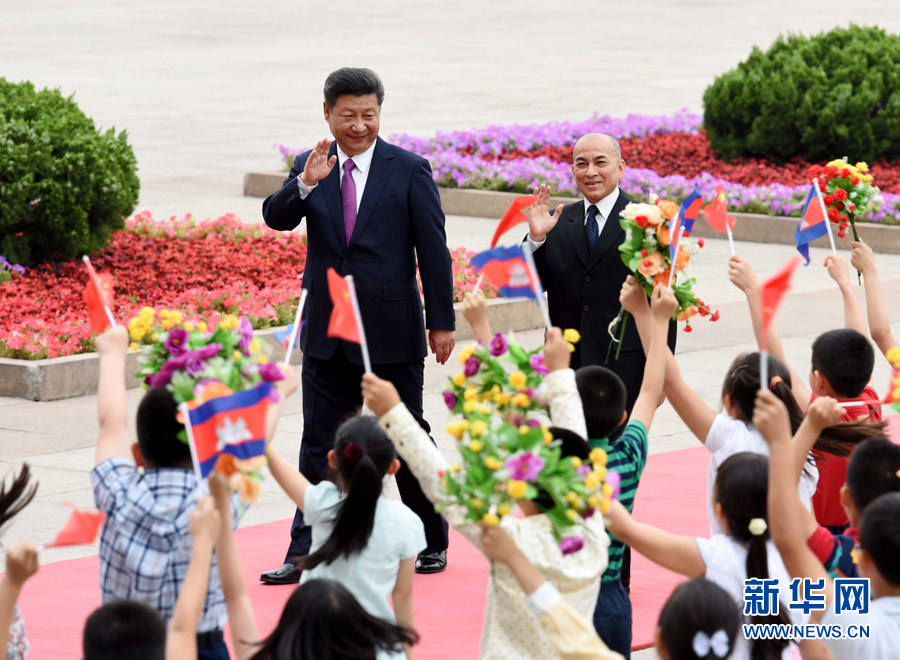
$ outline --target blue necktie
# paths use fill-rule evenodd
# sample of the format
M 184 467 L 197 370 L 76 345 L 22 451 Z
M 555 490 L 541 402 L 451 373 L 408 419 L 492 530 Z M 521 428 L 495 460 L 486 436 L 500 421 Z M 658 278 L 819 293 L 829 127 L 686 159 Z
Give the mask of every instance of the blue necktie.
M 590 205 L 588 209 L 585 225 L 585 232 L 588 246 L 590 251 L 592 252 L 598 243 L 599 237 L 599 226 L 596 218 L 598 211 L 597 207 L 594 205 Z

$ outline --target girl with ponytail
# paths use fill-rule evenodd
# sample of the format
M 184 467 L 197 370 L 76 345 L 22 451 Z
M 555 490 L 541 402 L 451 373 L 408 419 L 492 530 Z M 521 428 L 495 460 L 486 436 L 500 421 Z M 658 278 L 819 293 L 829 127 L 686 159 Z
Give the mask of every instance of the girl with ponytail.
M 354 417 L 338 428 L 333 449 L 328 452 L 327 460 L 334 473 L 335 481 L 325 481 L 314 485 L 269 446 L 267 453 L 271 473 L 302 512 L 312 531 L 310 554 L 300 561 L 301 585 L 315 578 L 331 579 L 343 584 L 369 614 L 411 630 L 413 626 L 412 585 L 415 557 L 426 545 L 422 521 L 401 502 L 381 497 L 384 476 L 396 473 L 400 466 L 392 442 L 373 417 Z M 378 659 L 402 657 L 402 654 L 379 651 Z M 410 649 L 406 644 L 403 648 L 409 658 Z
M 708 539 L 679 535 L 636 522 L 618 502 L 614 502 L 608 513 L 607 528 L 609 532 L 658 565 L 691 578 L 703 577 L 721 587 L 737 603 L 744 603 L 744 579 L 778 579 L 779 615 L 744 617 L 743 623 L 805 625 L 809 616 L 789 609 L 787 604 L 791 602 L 790 577 L 769 534 L 767 510 L 768 478 L 768 458 L 749 452 L 740 452 L 726 459 L 719 468 L 714 490 L 715 504 L 714 511 L 724 532 Z M 729 638 L 729 657 L 740 660 L 790 659 L 790 643 L 786 640 L 746 640 L 742 633 Z M 697 648 L 712 648 L 715 632 L 707 632 Z M 684 655 L 679 657 L 725 657 L 707 654 Z M 719 635 L 719 649 L 725 648 Z

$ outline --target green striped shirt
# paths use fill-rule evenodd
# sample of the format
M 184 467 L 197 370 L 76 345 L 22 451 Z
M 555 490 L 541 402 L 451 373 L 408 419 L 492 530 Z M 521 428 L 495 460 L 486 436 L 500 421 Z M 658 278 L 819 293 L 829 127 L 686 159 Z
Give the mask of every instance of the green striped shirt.
M 621 476 L 619 500 L 628 511 L 632 511 L 637 488 L 642 473 L 647 461 L 648 435 L 646 427 L 640 421 L 630 421 L 621 435 L 611 447 L 608 439 L 593 439 L 589 441 L 591 448 L 601 448 L 607 452 L 607 470 L 615 470 Z M 602 582 L 619 580 L 625 544 L 609 533 L 610 543 L 608 551 L 608 566 L 602 577 Z

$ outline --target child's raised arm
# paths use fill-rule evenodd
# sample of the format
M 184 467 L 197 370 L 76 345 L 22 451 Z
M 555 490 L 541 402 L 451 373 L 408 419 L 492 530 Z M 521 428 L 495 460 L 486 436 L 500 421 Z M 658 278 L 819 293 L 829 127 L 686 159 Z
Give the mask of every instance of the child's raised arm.
M 846 260 L 841 255 L 830 255 L 825 258 L 824 264 L 830 276 L 834 279 L 838 286 L 842 296 L 846 328 L 855 330 L 864 335 L 866 334 L 866 324 L 854 295 L 851 284 Z
M 863 274 L 865 287 L 867 314 L 870 335 L 883 354 L 899 343 L 891 333 L 890 322 L 881 287 L 880 279 L 873 252 L 865 242 L 852 242 L 851 264 Z
M 39 567 L 37 547 L 36 543 L 32 541 L 23 541 L 8 548 L 6 556 L 6 570 L 0 582 L 0 648 L 5 656 L 9 637 L 9 630 L 12 620 L 15 606 L 25 582 L 36 573 Z
M 653 292 L 650 311 L 651 323 L 650 347 L 646 359 L 641 387 L 631 413 L 631 420 L 642 422 L 645 428 L 650 428 L 663 388 L 666 370 L 666 355 L 669 351 L 667 343 L 668 325 L 678 305 L 673 290 L 667 287 L 657 286 Z
M 281 413 L 285 399 L 293 393 L 298 388 L 298 380 L 296 374 L 290 365 L 277 364 L 276 366 L 282 375 L 281 380 L 275 381 L 274 386 L 279 396 L 278 401 L 269 405 L 267 410 L 266 421 L 266 443 L 270 442 L 274 436 Z
M 127 432 L 127 415 L 128 411 L 125 382 L 125 364 L 129 341 L 127 329 L 123 326 L 119 325 L 109 328 L 95 339 L 100 361 L 100 369 L 97 398 L 99 429 L 95 458 L 95 466 L 113 457 L 132 459 L 131 447 Z
M 482 290 L 478 289 L 479 290 L 466 293 L 465 297 L 463 301 L 462 310 L 464 317 L 471 327 L 473 332 L 473 338 L 487 347 L 492 337 L 491 329 L 488 321 L 487 310 L 487 300 Z
M 397 625 L 414 631 L 413 584 L 413 580 L 415 572 L 415 558 L 400 560 L 396 583 L 392 593 L 392 605 Z M 412 660 L 412 649 L 407 643 L 403 647 L 407 660 Z
M 734 256 L 729 259 L 729 277 L 731 282 L 744 293 L 747 299 L 754 334 L 758 345 L 762 345 L 763 328 L 762 315 L 762 301 L 759 286 L 754 271 L 747 261 L 738 256 Z M 783 363 L 790 372 L 792 391 L 799 407 L 802 411 L 807 409 L 811 400 L 811 392 L 805 385 L 803 380 L 787 361 L 781 341 L 773 326 L 769 326 L 768 335 L 768 353 Z
M 687 577 L 697 577 L 705 575 L 706 569 L 695 538 L 669 532 L 635 521 L 625 508 L 618 500 L 614 500 L 609 510 L 605 515 L 607 531 L 656 564 Z
M 197 656 L 197 630 L 207 596 L 213 549 L 222 521 L 211 497 L 199 498 L 195 510 L 191 515 L 189 524 L 192 541 L 192 554 L 167 631 L 165 656 L 167 660 L 178 660 L 184 658 L 192 658 Z
M 705 442 L 716 416 L 716 411 L 709 407 L 683 379 L 674 356 L 666 343 L 664 351 L 665 361 L 664 392 L 675 410 L 691 431 L 701 442 Z M 634 318 L 641 340 L 646 355 L 649 351 L 652 332 L 652 320 L 647 297 L 643 289 L 632 276 L 628 276 L 620 294 L 620 303 Z
M 761 389 L 757 395 L 752 423 L 768 442 L 771 450 L 769 463 L 768 516 L 771 535 L 778 549 L 786 568 L 792 577 L 818 579 L 824 578 L 826 602 L 830 603 L 833 593 L 833 583 L 823 565 L 808 546 L 807 541 L 810 531 L 809 516 L 797 494 L 798 476 L 792 455 L 791 427 L 787 410 L 783 403 L 769 390 Z M 821 620 L 822 612 L 814 611 L 809 619 L 812 624 Z
M 543 354 L 545 365 L 549 371 L 544 379 L 549 401 L 550 418 L 553 425 L 567 429 L 585 439 L 588 437 L 582 401 L 577 389 L 574 371 L 570 370 L 571 354 L 570 344 L 564 339 L 560 329 L 555 327 L 547 331 Z

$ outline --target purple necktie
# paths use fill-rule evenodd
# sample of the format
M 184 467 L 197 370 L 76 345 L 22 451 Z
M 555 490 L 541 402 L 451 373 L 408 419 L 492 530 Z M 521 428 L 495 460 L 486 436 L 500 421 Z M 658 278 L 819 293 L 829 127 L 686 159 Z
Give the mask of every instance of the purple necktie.
M 351 173 L 355 167 L 355 163 L 351 159 L 347 159 L 344 164 L 344 173 L 342 179 L 341 190 L 341 194 L 346 245 L 349 245 L 357 217 L 357 199 L 356 186 Z

